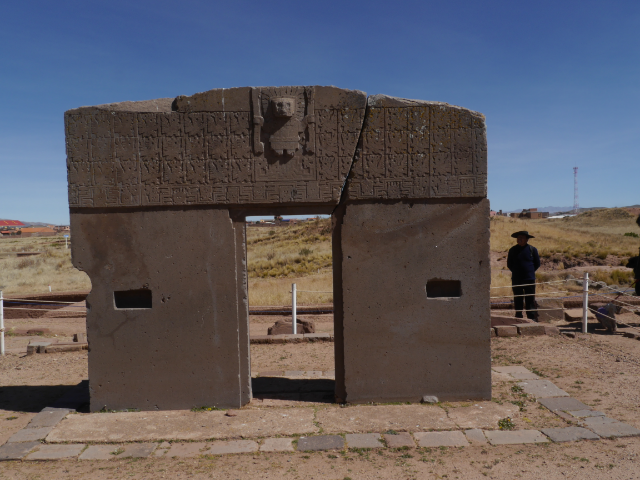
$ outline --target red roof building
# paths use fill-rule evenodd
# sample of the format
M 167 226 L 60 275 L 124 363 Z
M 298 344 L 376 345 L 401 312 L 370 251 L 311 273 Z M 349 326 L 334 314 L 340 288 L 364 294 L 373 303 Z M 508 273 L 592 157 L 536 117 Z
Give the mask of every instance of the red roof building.
M 0 220 L 0 227 L 20 227 L 25 225 L 21 222 L 16 220 Z

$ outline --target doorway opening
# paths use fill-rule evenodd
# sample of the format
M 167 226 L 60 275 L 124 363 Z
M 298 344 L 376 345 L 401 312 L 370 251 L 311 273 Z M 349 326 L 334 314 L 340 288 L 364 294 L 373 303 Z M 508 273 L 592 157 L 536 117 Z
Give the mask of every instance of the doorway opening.
M 275 213 L 271 215 L 246 216 L 245 220 L 246 230 L 246 257 L 249 312 L 250 358 L 253 402 L 284 405 L 294 402 L 334 403 L 335 377 L 335 356 L 334 345 L 332 231 L 330 215 L 282 215 Z M 290 337 L 293 333 L 293 320 L 294 289 L 296 309 L 296 337 Z

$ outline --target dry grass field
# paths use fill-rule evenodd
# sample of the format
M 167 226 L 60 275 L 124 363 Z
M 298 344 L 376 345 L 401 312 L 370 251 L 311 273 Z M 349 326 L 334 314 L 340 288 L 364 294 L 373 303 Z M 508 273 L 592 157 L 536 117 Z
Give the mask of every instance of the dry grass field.
M 590 274 L 593 279 L 616 285 L 629 285 L 633 280 L 631 270 L 624 267 L 627 258 L 638 254 L 640 239 L 630 234 L 640 234 L 635 215 L 623 209 L 603 209 L 583 213 L 578 216 L 564 219 L 516 219 L 504 217 L 492 217 L 490 224 L 491 234 L 492 286 L 506 288 L 493 290 L 491 295 L 510 295 L 510 273 L 506 268 L 506 253 L 515 242 L 510 236 L 514 231 L 527 230 L 536 237 L 530 243 L 538 248 L 544 265 L 537 275 L 541 282 L 562 279 L 571 274 L 575 277 L 581 276 L 581 268 L 592 267 Z M 324 218 L 285 226 L 247 227 L 247 247 L 250 306 L 291 305 L 291 284 L 295 282 L 299 291 L 298 304 L 323 304 L 332 302 L 332 281 L 331 220 Z M 65 249 L 62 237 L 33 238 L 0 240 L 0 284 L 8 295 L 46 292 L 50 284 L 53 291 L 87 290 L 91 287 L 87 275 L 72 268 L 69 250 Z M 29 257 L 6 256 L 23 251 L 39 251 L 40 255 Z M 568 290 L 579 290 L 577 286 Z

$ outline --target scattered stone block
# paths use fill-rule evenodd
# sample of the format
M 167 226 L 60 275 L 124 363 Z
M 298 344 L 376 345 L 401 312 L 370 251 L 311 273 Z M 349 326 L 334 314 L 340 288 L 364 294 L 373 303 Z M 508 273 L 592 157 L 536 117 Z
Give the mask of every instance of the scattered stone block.
M 539 322 L 549 322 L 561 320 L 564 320 L 564 311 L 563 300 L 559 298 L 536 298 L 540 311 L 538 311 L 539 316 L 538 319 Z
M 621 422 L 615 422 L 611 423 L 592 424 L 588 427 L 599 436 L 608 438 L 615 437 L 619 437 L 640 436 L 640 430 L 639 430 L 632 426 Z
M 26 456 L 33 449 L 41 444 L 40 442 L 34 441 L 33 442 L 13 443 L 7 443 L 4 445 L 0 446 L 0 461 L 4 461 L 19 460 Z
M 583 410 L 573 411 L 569 411 L 568 413 L 577 418 L 594 417 L 605 417 L 605 413 L 597 411 L 588 409 L 581 409 Z
M 535 323 L 534 321 L 526 318 L 518 318 L 510 316 L 506 316 L 498 315 L 491 314 L 491 327 L 502 326 L 508 326 L 526 323 Z
M 70 411 L 66 409 L 57 409 L 50 411 L 41 411 L 34 417 L 32 419 L 26 427 L 27 429 L 32 428 L 53 427 L 61 421 Z
M 522 324 L 516 326 L 518 330 L 518 334 L 524 336 L 536 336 L 545 335 L 545 326 L 540 324 Z
M 480 429 L 469 429 L 464 432 L 468 440 L 473 444 L 481 445 L 482 444 L 487 444 L 487 440 L 482 430 Z
M 484 432 L 489 442 L 493 445 L 523 444 L 540 443 L 545 443 L 549 441 L 542 433 L 536 430 L 499 431 L 488 430 Z
M 558 397 L 569 396 L 569 394 L 556 386 L 551 382 L 547 380 L 529 380 L 517 384 L 522 388 L 524 392 L 539 398 Z
M 624 332 L 623 335 L 624 337 L 629 338 L 636 339 L 640 339 L 640 335 L 636 333 L 630 332 Z
M 293 328 L 293 322 L 285 320 L 280 320 L 276 322 L 272 326 L 268 328 L 268 335 L 275 335 L 292 334 Z M 315 324 L 313 321 L 303 320 L 298 318 L 296 323 L 297 325 L 297 334 L 311 334 L 315 333 Z
M 267 335 L 257 335 L 255 336 L 251 336 L 250 339 L 250 343 L 253 344 L 267 344 L 272 343 L 271 340 L 273 338 Z
M 434 404 L 439 402 L 438 397 L 434 396 L 426 395 L 422 397 L 422 403 L 425 403 Z
M 87 343 L 87 334 L 85 333 L 75 333 L 73 336 L 73 341 L 76 342 L 83 343 Z
M 53 429 L 53 427 L 43 427 L 41 428 L 26 428 L 19 431 L 10 437 L 7 443 L 24 442 L 30 442 L 34 441 L 43 440 Z
M 495 327 L 496 335 L 499 337 L 515 337 L 518 335 L 518 331 L 516 326 L 497 326 Z
M 46 342 L 41 341 L 37 342 L 30 342 L 27 347 L 27 355 L 31 355 L 35 353 L 45 353 L 45 349 L 53 342 Z
M 382 437 L 377 433 L 365 433 L 363 434 L 346 434 L 346 441 L 348 448 L 380 448 L 385 446 L 382 442 Z
M 589 410 L 590 407 L 581 402 L 574 398 L 570 397 L 556 397 L 554 398 L 537 398 L 538 402 L 553 412 L 558 411 L 568 411 Z
M 26 460 L 56 460 L 75 457 L 79 455 L 81 451 L 85 448 L 85 444 L 41 444 L 38 449 L 25 457 Z
M 263 452 L 283 452 L 294 451 L 293 440 L 292 438 L 267 438 L 260 447 L 259 450 Z
M 250 453 L 258 451 L 259 446 L 258 446 L 257 442 L 249 440 L 236 440 L 238 441 L 215 442 L 212 444 L 206 454 L 217 455 L 231 454 Z
M 576 308 L 574 309 L 569 309 L 565 310 L 564 315 L 564 319 L 568 322 L 581 322 L 583 318 L 583 308 Z M 592 312 L 588 310 L 587 315 L 587 320 L 596 320 L 595 316 Z
M 548 428 L 540 430 L 554 442 L 566 442 L 582 440 L 598 440 L 601 438 L 589 430 L 581 427 L 567 427 L 563 428 Z
M 383 437 L 386 443 L 389 448 L 414 447 L 415 447 L 415 443 L 410 433 L 404 432 L 396 434 L 383 434 Z
M 518 380 L 536 380 L 540 378 L 524 367 L 520 366 L 504 366 L 502 367 L 492 367 L 493 370 L 498 373 L 507 374 L 511 377 Z
M 576 337 L 576 333 L 574 332 L 562 332 L 562 333 L 565 337 L 575 339 Z
M 332 336 L 328 333 L 313 333 L 309 334 L 304 334 L 304 338 L 308 340 L 306 341 L 313 342 L 328 342 L 332 341 Z
M 459 431 L 447 431 L 443 432 L 416 432 L 414 435 L 420 447 L 432 447 L 449 446 L 453 447 L 462 446 L 468 446 L 469 443 L 463 433 Z
M 174 457 L 181 458 L 194 457 L 202 455 L 208 453 L 209 446 L 205 443 L 198 442 L 196 443 L 173 443 L 171 447 L 165 456 L 170 458 Z
M 339 449 L 340 450 L 344 448 L 344 438 L 338 435 L 321 435 L 323 436 L 300 437 L 298 441 L 297 451 L 315 451 Z
M 560 335 L 560 331 L 558 327 L 554 325 L 550 325 L 546 324 L 544 326 L 546 336 L 547 335 Z
M 48 353 L 59 353 L 79 351 L 83 351 L 85 343 L 84 345 L 79 343 L 75 345 L 65 345 L 53 344 L 46 347 L 45 352 Z

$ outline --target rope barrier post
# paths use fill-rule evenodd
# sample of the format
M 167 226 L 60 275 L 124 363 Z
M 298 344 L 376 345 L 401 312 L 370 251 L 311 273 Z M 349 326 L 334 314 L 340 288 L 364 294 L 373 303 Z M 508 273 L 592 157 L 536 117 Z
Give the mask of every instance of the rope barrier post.
M 583 278 L 583 318 L 582 333 L 587 333 L 587 325 L 588 303 L 588 291 L 589 275 L 586 271 Z
M 292 286 L 292 332 L 294 335 L 297 334 L 297 300 L 296 298 L 297 294 L 296 289 L 296 283 L 293 283 Z
M 5 330 L 4 325 L 3 296 L 3 292 L 4 291 L 0 290 L 0 355 L 5 356 L 5 341 L 4 332 Z

